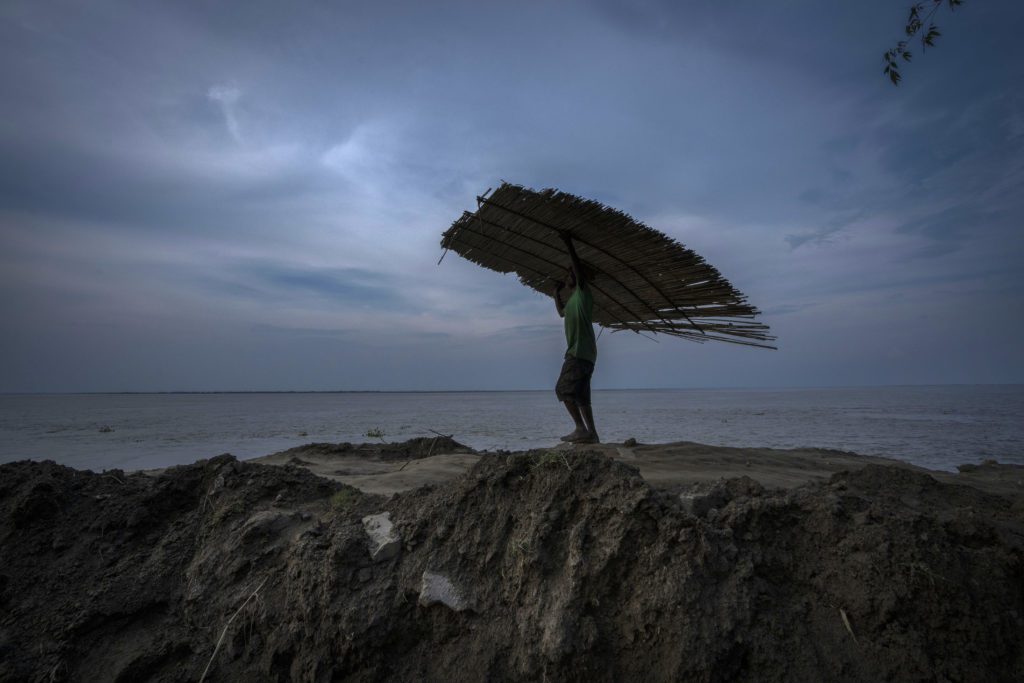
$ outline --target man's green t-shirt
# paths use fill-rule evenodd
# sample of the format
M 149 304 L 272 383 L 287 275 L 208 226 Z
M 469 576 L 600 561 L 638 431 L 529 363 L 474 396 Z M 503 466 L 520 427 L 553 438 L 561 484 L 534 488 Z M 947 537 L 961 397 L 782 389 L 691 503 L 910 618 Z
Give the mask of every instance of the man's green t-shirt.
M 593 311 L 593 299 L 589 288 L 577 286 L 564 307 L 564 326 L 568 347 L 567 352 L 577 358 L 595 363 L 597 355 L 596 341 L 592 327 Z

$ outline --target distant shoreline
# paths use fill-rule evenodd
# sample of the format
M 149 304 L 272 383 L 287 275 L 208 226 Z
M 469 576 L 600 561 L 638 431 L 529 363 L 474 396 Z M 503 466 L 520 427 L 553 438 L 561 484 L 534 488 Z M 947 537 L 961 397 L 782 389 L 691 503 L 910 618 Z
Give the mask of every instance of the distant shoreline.
M 479 393 L 530 393 L 551 391 L 550 386 L 531 389 L 404 389 L 375 390 L 369 389 L 347 390 L 180 390 L 158 391 L 77 391 L 55 392 L 0 392 L 0 397 L 23 396 L 158 395 L 224 395 L 309 394 L 456 394 Z M 1024 383 L 1009 382 L 1005 383 L 901 384 L 871 385 L 819 385 L 774 387 L 762 386 L 712 387 L 657 387 L 635 388 L 594 388 L 595 392 L 719 391 L 791 391 L 814 390 L 921 388 L 976 387 L 1024 387 Z

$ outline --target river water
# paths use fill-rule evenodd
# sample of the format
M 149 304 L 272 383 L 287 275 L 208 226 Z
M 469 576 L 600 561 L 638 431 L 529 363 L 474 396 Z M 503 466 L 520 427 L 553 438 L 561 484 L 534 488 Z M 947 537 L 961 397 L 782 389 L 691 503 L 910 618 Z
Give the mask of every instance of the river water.
M 474 448 L 515 450 L 556 444 L 559 435 L 571 430 L 571 422 L 550 391 L 511 392 L 375 393 L 259 393 L 0 395 L 0 462 L 24 459 L 50 459 L 73 467 L 97 470 L 110 468 L 139 469 L 184 464 L 228 451 L 240 458 L 256 457 L 313 441 L 370 441 L 364 434 L 378 428 L 389 441 L 443 432 Z M 603 441 L 621 441 L 630 437 L 646 443 L 685 441 L 740 447 L 823 447 L 900 459 L 931 468 L 953 470 L 957 464 L 991 459 L 1024 465 L 1024 385 L 936 386 L 803 389 L 719 389 L 595 391 L 592 404 Z

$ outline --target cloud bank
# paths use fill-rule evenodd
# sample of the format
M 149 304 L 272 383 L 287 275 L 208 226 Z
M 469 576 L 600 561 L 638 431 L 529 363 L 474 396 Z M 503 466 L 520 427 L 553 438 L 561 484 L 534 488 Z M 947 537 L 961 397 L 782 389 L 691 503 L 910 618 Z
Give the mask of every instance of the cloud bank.
M 608 0 L 588 3 L 521 3 L 500 7 L 467 3 L 289 4 L 255 2 L 232 8 L 196 3 L 6 3 L 0 13 L 0 316 L 0 391 L 546 388 L 552 383 L 564 344 L 552 303 L 515 282 L 450 256 L 438 267 L 440 233 L 484 190 L 506 180 L 538 188 L 552 186 L 613 204 L 701 253 L 761 307 L 781 342 L 778 353 L 604 333 L 595 387 L 773 386 L 1024 381 L 1020 347 L 1024 293 L 1024 53 L 1012 34 L 1024 11 L 1014 3 L 976 3 L 944 19 L 941 44 L 906 68 L 905 83 L 895 90 L 880 73 L 881 55 L 901 27 L 903 8 L 879 1 L 835 8 L 808 1 L 755 7 Z

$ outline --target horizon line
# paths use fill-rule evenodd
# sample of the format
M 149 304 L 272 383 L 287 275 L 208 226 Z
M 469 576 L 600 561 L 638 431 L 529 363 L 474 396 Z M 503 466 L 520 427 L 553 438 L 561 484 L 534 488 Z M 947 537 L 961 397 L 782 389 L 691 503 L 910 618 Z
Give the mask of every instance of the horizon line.
M 235 394 L 417 394 L 440 393 L 523 393 L 553 391 L 551 387 L 526 389 L 386 389 L 382 390 L 366 389 L 337 389 L 323 390 L 307 389 L 285 390 L 266 389 L 242 390 L 219 389 L 215 390 L 122 390 L 100 391 L 24 391 L 0 392 L 0 396 L 60 396 L 83 395 L 184 395 Z M 963 382 L 951 383 L 836 385 L 743 386 L 653 387 L 615 388 L 594 388 L 594 392 L 639 391 L 696 391 L 719 390 L 789 390 L 812 389 L 849 389 L 978 386 L 1024 386 L 1021 382 Z

